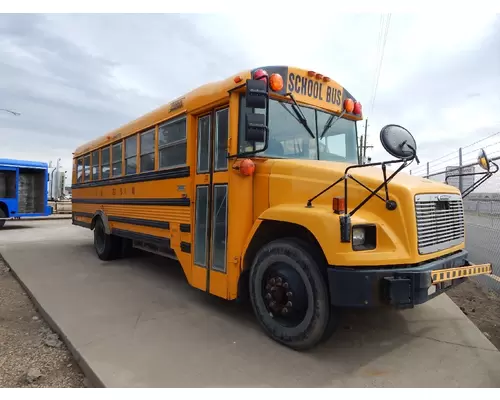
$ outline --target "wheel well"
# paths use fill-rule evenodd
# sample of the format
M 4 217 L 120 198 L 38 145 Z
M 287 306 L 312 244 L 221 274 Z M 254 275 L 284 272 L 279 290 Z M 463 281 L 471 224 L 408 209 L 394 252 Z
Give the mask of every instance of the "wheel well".
M 9 213 L 8 208 L 6 204 L 2 202 L 0 202 L 0 211 L 1 209 L 4 213 L 6 217 L 9 217 Z
M 324 267 L 324 272 L 326 275 L 326 267 L 327 263 L 326 258 L 315 236 L 306 228 L 297 224 L 287 222 L 268 220 L 264 220 L 255 233 L 249 245 L 243 260 L 243 269 L 240 275 L 238 283 L 238 298 L 243 301 L 248 299 L 248 281 L 250 269 L 253 260 L 260 248 L 266 244 L 274 240 L 284 238 L 294 238 L 299 239 L 307 243 L 312 249 L 314 253 L 313 255 L 317 260 L 319 265 Z

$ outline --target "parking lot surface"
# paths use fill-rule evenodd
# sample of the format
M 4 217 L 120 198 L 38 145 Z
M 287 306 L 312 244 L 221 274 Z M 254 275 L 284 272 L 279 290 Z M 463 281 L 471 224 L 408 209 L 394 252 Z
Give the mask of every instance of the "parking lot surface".
M 192 288 L 186 282 L 181 268 L 174 262 L 154 256 L 143 256 L 103 263 L 95 255 L 90 231 L 71 225 L 71 221 L 21 221 L 9 224 L 0 234 L 0 252 L 50 320 L 57 328 L 94 384 L 109 387 L 430 387 L 500 387 L 500 353 L 445 294 L 415 309 L 402 311 L 361 311 L 344 313 L 339 329 L 326 344 L 306 353 L 295 352 L 272 341 L 262 332 L 249 307 L 223 301 Z

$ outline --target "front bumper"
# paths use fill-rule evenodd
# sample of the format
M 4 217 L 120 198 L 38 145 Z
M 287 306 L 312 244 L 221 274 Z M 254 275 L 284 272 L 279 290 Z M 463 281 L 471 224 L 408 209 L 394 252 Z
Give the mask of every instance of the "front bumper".
M 340 307 L 366 307 L 389 306 L 397 308 L 410 308 L 416 305 L 424 303 L 449 289 L 463 282 L 468 276 L 491 273 L 491 265 L 474 266 L 467 260 L 468 252 L 464 250 L 457 253 L 421 265 L 404 267 L 371 269 L 332 267 L 327 270 L 330 292 L 331 304 Z

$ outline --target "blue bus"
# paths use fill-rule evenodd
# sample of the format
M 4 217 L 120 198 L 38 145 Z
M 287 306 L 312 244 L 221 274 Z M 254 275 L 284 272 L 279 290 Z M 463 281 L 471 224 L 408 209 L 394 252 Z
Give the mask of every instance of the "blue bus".
M 48 205 L 48 163 L 5 159 L 0 159 L 0 229 L 3 227 L 7 219 L 15 219 L 25 217 L 38 217 L 47 216 L 52 213 L 51 209 Z

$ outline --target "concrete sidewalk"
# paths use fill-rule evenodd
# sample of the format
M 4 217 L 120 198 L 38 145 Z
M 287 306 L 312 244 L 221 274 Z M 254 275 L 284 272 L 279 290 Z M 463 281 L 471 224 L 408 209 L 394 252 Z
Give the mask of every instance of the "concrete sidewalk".
M 91 232 L 71 225 L 64 221 L 25 222 L 23 228 L 0 231 L 0 251 L 13 270 L 61 332 L 85 370 L 96 384 L 111 387 L 372 387 L 500 387 L 500 353 L 447 296 L 443 295 L 424 305 L 404 312 L 384 311 L 346 312 L 340 329 L 329 342 L 309 353 L 297 353 L 273 342 L 262 332 L 249 308 L 226 302 L 189 287 L 179 266 L 163 258 L 143 257 L 105 263 L 98 260 L 93 249 Z

